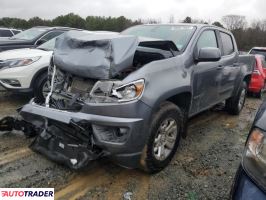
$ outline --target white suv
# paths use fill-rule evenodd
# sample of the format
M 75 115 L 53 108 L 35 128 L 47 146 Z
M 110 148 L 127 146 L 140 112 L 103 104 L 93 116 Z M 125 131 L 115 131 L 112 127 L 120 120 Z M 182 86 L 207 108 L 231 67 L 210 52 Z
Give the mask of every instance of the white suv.
M 35 48 L 19 49 L 5 51 L 0 53 L 0 84 L 7 90 L 19 92 L 34 92 L 35 95 L 40 98 L 44 98 L 45 93 L 48 92 L 50 86 L 48 85 L 47 76 L 47 71 L 54 48 L 55 42 L 55 38 Z

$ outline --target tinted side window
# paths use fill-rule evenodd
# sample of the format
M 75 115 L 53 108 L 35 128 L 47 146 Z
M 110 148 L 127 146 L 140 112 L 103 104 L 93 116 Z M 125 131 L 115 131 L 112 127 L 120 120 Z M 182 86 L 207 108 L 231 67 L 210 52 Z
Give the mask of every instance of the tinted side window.
M 12 32 L 9 30 L 0 30 L 0 37 L 9 37 L 13 36 Z
M 220 32 L 222 42 L 224 51 L 224 55 L 229 55 L 234 52 L 234 47 L 233 43 L 232 38 L 230 35 L 226 33 Z
M 211 30 L 206 30 L 208 31 L 204 31 L 201 35 L 197 43 L 197 47 L 199 51 L 202 48 L 211 47 L 218 48 L 217 40 L 216 36 L 215 31 Z
M 46 35 L 41 38 L 42 39 L 48 41 L 51 39 L 53 39 L 53 38 L 58 36 L 62 34 L 63 33 L 65 32 L 62 31 L 53 31 L 46 34 Z
M 266 58 L 262 59 L 262 67 L 265 68 L 266 68 L 266 64 L 265 59 Z

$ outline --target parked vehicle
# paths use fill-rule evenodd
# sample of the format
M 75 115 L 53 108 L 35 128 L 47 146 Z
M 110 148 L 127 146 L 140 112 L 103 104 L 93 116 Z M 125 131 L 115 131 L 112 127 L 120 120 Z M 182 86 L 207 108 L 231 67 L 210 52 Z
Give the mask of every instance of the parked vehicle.
M 255 55 L 258 54 L 264 56 L 265 59 L 266 57 L 266 47 L 253 47 L 249 52 L 249 54 Z
M 30 93 L 34 92 L 35 96 L 36 96 L 40 99 L 44 99 L 44 95 L 49 91 L 49 83 L 47 80 L 48 67 L 53 53 L 55 41 L 56 37 L 52 39 L 36 48 L 17 49 L 0 52 L 0 85 L 9 91 L 23 93 Z
M 44 99 L 50 90 L 50 83 L 47 78 L 48 76 L 48 67 L 50 63 L 54 48 L 56 38 L 54 38 L 36 48 L 17 49 L 0 52 L 0 83 L 6 90 L 21 93 L 32 93 L 33 91 L 35 97 L 40 100 L 44 100 Z M 97 31 L 97 32 L 83 31 L 91 34 L 95 33 L 114 34 L 118 33 L 111 32 Z
M 0 28 L 0 38 L 8 38 L 13 36 L 21 32 L 21 30 L 15 29 L 4 28 Z
M 64 27 L 33 27 L 33 28 L 23 31 L 20 33 L 9 38 L 3 39 L 0 40 L 0 52 L 2 51 L 14 49 L 25 48 L 29 48 L 36 47 L 63 33 L 70 30 L 74 30 L 72 28 Z
M 150 173 L 158 172 L 168 165 L 177 150 L 181 136 L 186 137 L 186 122 L 188 118 L 225 100 L 227 112 L 238 115 L 244 106 L 247 87 L 255 60 L 253 55 L 239 56 L 235 40 L 232 34 L 224 29 L 208 25 L 178 24 L 176 25 L 141 25 L 130 28 L 118 35 L 106 34 L 89 34 L 73 31 L 67 33 L 57 39 L 54 54 L 49 71 L 49 80 L 51 80 L 51 90 L 47 96 L 45 102 L 39 102 L 34 99 L 20 110 L 21 119 L 16 119 L 8 117 L 1 120 L 0 127 L 2 131 L 15 129 L 24 130 L 26 135 L 38 135 L 31 148 L 45 155 L 51 159 L 65 164 L 71 168 L 78 169 L 87 166 L 89 162 L 104 157 L 109 157 L 118 164 L 130 168 L 140 167 Z
M 266 165 L 265 161 L 266 159 L 265 146 L 266 142 L 265 137 L 266 139 L 266 100 L 260 108 L 255 118 L 251 129 L 246 142 L 243 155 L 241 164 L 236 174 L 234 183 L 232 187 L 231 198 L 234 200 L 266 200 L 266 181 L 265 177 Z
M 255 55 L 256 63 L 255 67 L 252 73 L 251 80 L 250 82 L 248 91 L 251 93 L 255 94 L 258 98 L 261 98 L 262 94 L 262 93 L 265 89 L 266 85 L 265 83 L 266 79 L 266 68 L 265 57 L 261 55 Z

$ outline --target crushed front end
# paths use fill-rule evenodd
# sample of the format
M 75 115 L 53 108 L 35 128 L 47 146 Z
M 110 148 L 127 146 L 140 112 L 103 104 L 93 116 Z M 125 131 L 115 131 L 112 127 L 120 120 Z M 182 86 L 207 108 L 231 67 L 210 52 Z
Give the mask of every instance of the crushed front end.
M 147 140 L 152 109 L 141 100 L 146 84 L 144 78 L 130 79 L 134 81 L 128 81 L 127 77 L 149 62 L 169 58 L 175 55 L 170 41 L 157 41 L 139 42 L 136 36 L 96 35 L 70 31 L 57 39 L 53 58 L 49 69 L 48 78 L 51 84 L 51 90 L 47 95 L 45 102 L 33 99 L 19 111 L 20 119 L 4 119 L 0 124 L 0 130 L 27 130 L 31 135 L 36 134 L 36 138 L 30 147 L 35 151 L 39 152 L 51 159 L 64 164 L 73 169 L 79 169 L 87 166 L 89 162 L 104 157 L 109 157 L 119 165 L 130 168 L 135 168 L 139 167 L 141 155 Z M 12 126 L 12 122 L 19 125 L 16 129 Z
M 89 162 L 107 156 L 113 159 L 120 165 L 131 168 L 137 168 L 142 150 L 146 140 L 144 130 L 147 130 L 145 125 L 151 112 L 150 108 L 142 102 L 137 100 L 144 86 L 144 81 L 140 80 L 128 85 L 123 85 L 121 81 L 116 80 L 100 81 L 74 76 L 63 72 L 55 67 L 51 71 L 51 79 L 53 82 L 51 91 L 48 95 L 45 102 L 37 102 L 33 99 L 30 103 L 24 106 L 19 113 L 23 120 L 32 124 L 35 128 L 37 136 L 31 146 L 33 150 L 41 153 L 53 160 L 65 164 L 72 169 L 79 169 L 87 166 Z

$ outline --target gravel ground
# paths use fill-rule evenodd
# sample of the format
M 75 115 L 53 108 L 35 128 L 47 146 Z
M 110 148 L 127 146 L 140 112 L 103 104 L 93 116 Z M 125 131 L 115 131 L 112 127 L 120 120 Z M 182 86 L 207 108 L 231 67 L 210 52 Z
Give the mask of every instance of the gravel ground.
M 245 107 L 240 116 L 231 116 L 218 107 L 205 112 L 191 119 L 189 123 L 188 135 L 186 139 L 181 141 L 180 147 L 169 167 L 160 173 L 155 175 L 148 175 L 138 170 L 129 170 L 121 168 L 111 163 L 107 160 L 103 160 L 93 163 L 84 171 L 76 172 L 48 160 L 41 155 L 32 152 L 27 147 L 31 141 L 20 134 L 15 132 L 0 134 L 0 187 L 54 187 L 56 192 L 55 199 L 77 199 L 81 200 L 90 199 L 123 199 L 123 194 L 127 192 L 132 192 L 131 200 L 148 199 L 186 199 L 190 200 L 205 199 L 228 199 L 231 185 L 237 168 L 239 164 L 246 137 L 257 110 L 262 101 L 254 98 L 248 98 Z M 25 103 L 30 99 L 24 96 L 13 95 L 4 92 L 0 92 L 0 118 L 7 115 L 14 115 L 17 108 Z

